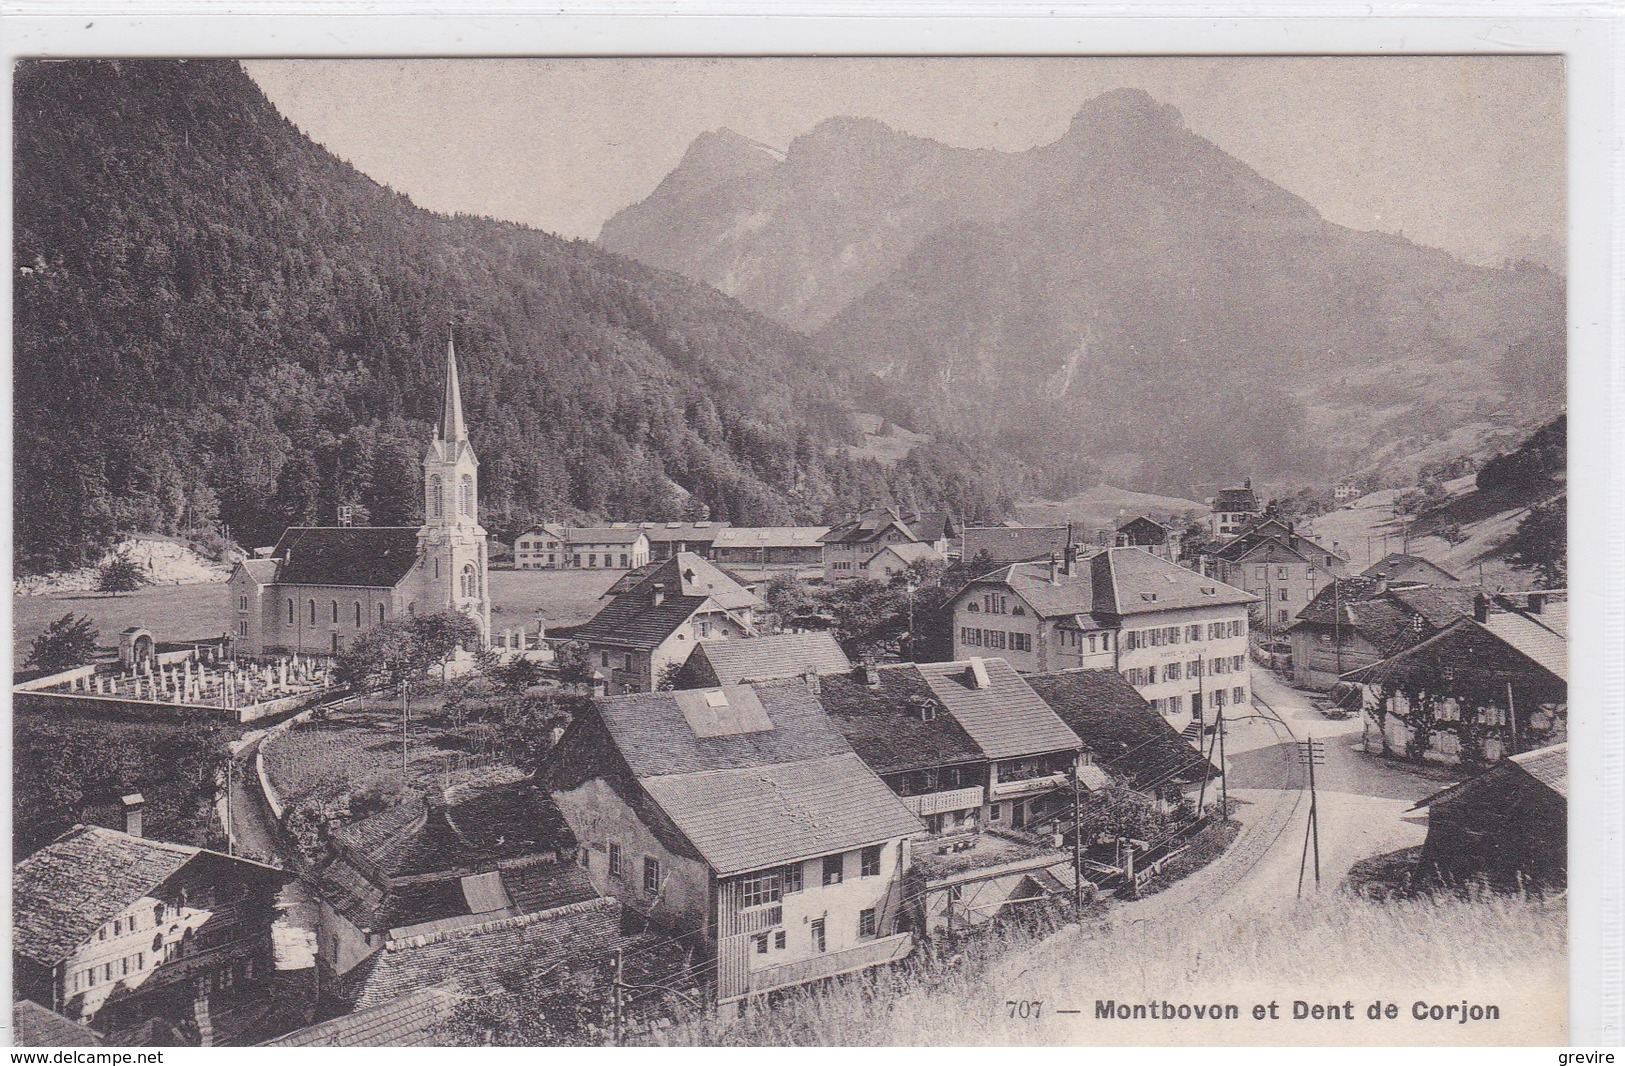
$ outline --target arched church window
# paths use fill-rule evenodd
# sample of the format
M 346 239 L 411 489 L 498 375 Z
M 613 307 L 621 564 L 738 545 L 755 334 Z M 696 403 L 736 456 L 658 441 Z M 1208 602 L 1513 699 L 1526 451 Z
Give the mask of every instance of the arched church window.
M 460 510 L 462 515 L 471 516 L 474 512 L 474 481 L 472 476 L 465 473 L 461 478 L 460 501 Z
M 330 601 L 331 613 L 331 620 L 332 624 L 337 625 L 339 621 L 339 603 L 335 600 Z
M 380 603 L 377 607 L 378 622 L 381 624 L 385 622 L 386 604 Z
M 462 595 L 466 598 L 477 598 L 479 594 L 479 584 L 477 571 L 473 564 L 465 564 L 462 573 Z
M 354 606 L 354 623 L 356 628 L 360 628 L 363 620 L 363 613 L 361 601 L 355 601 Z
M 434 580 L 439 580 L 441 576 L 441 568 L 440 561 L 437 557 L 434 561 L 433 572 Z
M 313 598 L 308 601 L 308 619 L 310 625 L 316 625 L 316 605 Z
M 295 621 L 295 604 L 293 598 L 289 597 L 286 601 L 287 617 L 287 624 L 292 625 Z
M 442 479 L 437 475 L 432 475 L 429 484 L 429 502 L 432 516 L 436 518 L 444 517 L 444 500 Z

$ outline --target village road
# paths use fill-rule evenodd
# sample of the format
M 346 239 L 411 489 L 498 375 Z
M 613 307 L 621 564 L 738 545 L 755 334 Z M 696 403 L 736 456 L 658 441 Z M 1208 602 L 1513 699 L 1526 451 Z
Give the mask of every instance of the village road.
M 231 836 L 236 854 L 281 866 L 274 823 L 261 791 L 255 767 L 255 756 L 265 731 L 248 734 L 234 747 L 230 794 Z M 295 878 L 284 887 L 277 900 L 279 914 L 273 925 L 273 946 L 276 969 L 280 971 L 304 970 L 314 966 L 319 913 L 314 898 L 302 879 Z

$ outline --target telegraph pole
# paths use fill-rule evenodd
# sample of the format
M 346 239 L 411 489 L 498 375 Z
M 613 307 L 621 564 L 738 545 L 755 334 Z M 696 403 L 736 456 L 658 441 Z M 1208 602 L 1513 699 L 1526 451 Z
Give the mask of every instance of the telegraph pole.
M 1303 883 L 1312 838 L 1313 843 L 1315 884 L 1318 891 L 1321 882 L 1319 841 L 1318 834 L 1318 808 L 1314 770 L 1315 765 L 1324 763 L 1324 742 L 1310 737 L 1298 744 L 1301 759 L 1308 769 L 1308 776 L 1311 799 L 1308 821 L 1306 825 L 1303 853 L 1300 862 L 1300 873 L 1298 883 L 1298 898 L 1301 899 Z
M 1073 897 L 1075 918 L 1081 916 L 1082 908 L 1082 887 L 1081 866 L 1082 860 L 1081 837 L 1082 826 L 1081 815 L 1080 785 L 1077 760 L 1075 756 L 1072 768 L 1072 795 L 1074 807 L 1074 834 L 1073 846 L 1074 884 Z
M 622 950 L 616 949 L 612 957 L 612 980 L 613 1038 L 614 1046 L 624 1046 L 624 1022 L 623 1018 L 624 1008 L 623 959 Z
M 1222 707 L 1217 719 L 1221 799 L 1222 820 L 1226 822 L 1230 821 L 1230 813 L 1228 805 L 1228 781 L 1224 742 L 1226 727 Z

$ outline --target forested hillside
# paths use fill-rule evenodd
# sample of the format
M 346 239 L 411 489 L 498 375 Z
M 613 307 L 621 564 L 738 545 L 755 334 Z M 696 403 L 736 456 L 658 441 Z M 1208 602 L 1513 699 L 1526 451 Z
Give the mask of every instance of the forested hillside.
M 269 543 L 286 524 L 332 520 L 340 503 L 377 525 L 417 522 L 418 464 L 436 409 L 447 330 L 454 327 L 472 436 L 482 462 L 482 512 L 499 536 L 549 515 L 666 519 L 699 514 L 746 523 L 814 520 L 880 498 L 992 517 L 1004 512 L 1020 482 L 989 477 L 986 454 L 942 436 L 892 466 L 850 456 L 852 386 L 810 351 L 808 341 L 700 284 L 511 223 L 426 212 L 327 153 L 281 117 L 233 61 L 29 62 L 17 68 L 15 182 L 15 483 L 17 564 L 24 572 L 76 564 L 121 531 L 189 532 L 224 525 L 243 544 Z

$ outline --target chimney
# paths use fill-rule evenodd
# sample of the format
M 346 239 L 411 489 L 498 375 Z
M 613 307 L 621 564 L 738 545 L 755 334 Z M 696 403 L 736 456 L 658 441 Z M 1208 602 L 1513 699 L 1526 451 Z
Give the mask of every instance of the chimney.
M 819 676 L 814 666 L 808 665 L 803 672 L 803 678 L 810 693 L 815 696 L 820 695 L 820 685 Z
M 1474 596 L 1473 605 L 1474 620 L 1482 624 L 1487 621 L 1490 610 L 1490 600 L 1488 596 L 1481 592 Z
M 666 594 L 664 583 L 658 582 L 653 584 L 651 594 L 651 602 L 652 606 L 659 606 L 663 604 Z
M 604 697 L 607 693 L 607 683 L 605 677 L 595 669 L 591 678 L 591 688 L 592 694 L 596 697 Z
M 1244 477 L 1243 486 L 1244 490 L 1251 491 L 1251 481 L 1250 476 L 1245 478 Z
M 1543 593 L 1535 592 L 1529 592 L 1527 599 L 1527 610 L 1529 614 L 1538 615 L 1542 613 L 1546 597 Z
M 124 830 L 127 834 L 137 837 L 143 836 L 143 814 L 145 802 L 143 794 L 137 793 L 122 796 L 122 802 L 124 810 Z
M 867 688 L 874 690 L 879 690 L 881 682 L 880 675 L 876 664 L 870 660 L 865 660 L 858 666 L 858 679 Z
M 1051 584 L 1059 584 L 1059 579 L 1061 571 L 1060 561 L 1057 553 L 1051 552 L 1049 558 L 1049 580 Z
M 967 684 L 972 688 L 979 690 L 984 690 L 990 687 L 991 683 L 984 660 L 979 657 L 974 657 L 968 660 L 968 664 L 965 674 Z

